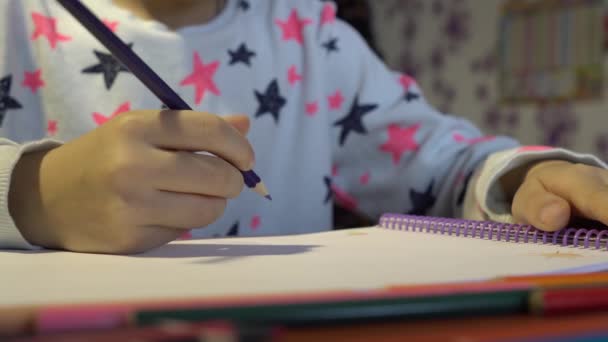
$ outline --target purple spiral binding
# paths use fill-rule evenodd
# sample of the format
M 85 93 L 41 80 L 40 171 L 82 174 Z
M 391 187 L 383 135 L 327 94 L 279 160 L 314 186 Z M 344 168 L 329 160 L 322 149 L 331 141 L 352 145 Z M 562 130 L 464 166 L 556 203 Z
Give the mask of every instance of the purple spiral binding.
M 499 223 L 499 227 L 497 237 L 497 241 L 501 241 L 503 229 L 505 228 L 505 224 L 501 223 Z
M 547 244 L 589 249 L 590 248 L 608 250 L 608 228 L 589 229 L 569 227 L 555 232 L 547 232 L 539 230 L 529 225 L 510 224 L 494 222 L 420 216 L 397 214 L 383 214 L 380 219 L 378 225 L 383 228 L 397 230 L 472 238 L 518 243 Z
M 599 232 L 597 229 L 592 229 L 588 231 L 585 237 L 584 246 L 585 248 L 589 248 L 590 239 L 592 234 L 596 234 L 596 237 Z
M 520 236 L 520 232 L 522 228 L 521 225 L 514 225 L 515 233 L 515 238 L 514 242 L 517 243 L 519 243 Z
M 526 228 L 523 234 L 524 234 L 524 243 L 528 243 L 529 239 L 529 233 L 532 228 L 532 226 L 528 225 L 526 225 Z

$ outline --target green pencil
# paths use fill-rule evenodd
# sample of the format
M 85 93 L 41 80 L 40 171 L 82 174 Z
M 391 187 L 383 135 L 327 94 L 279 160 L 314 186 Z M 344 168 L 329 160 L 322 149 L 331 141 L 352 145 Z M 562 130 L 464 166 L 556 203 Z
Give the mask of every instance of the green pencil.
M 484 315 L 501 315 L 526 313 L 529 291 L 520 289 L 480 293 L 454 294 L 449 295 L 392 297 L 376 299 L 334 301 L 265 305 L 239 306 L 216 308 L 193 308 L 170 310 L 142 310 L 133 315 L 134 324 L 141 326 L 153 325 L 166 321 L 196 322 L 210 320 L 222 320 L 280 325 L 310 325 L 398 319 L 416 319 Z

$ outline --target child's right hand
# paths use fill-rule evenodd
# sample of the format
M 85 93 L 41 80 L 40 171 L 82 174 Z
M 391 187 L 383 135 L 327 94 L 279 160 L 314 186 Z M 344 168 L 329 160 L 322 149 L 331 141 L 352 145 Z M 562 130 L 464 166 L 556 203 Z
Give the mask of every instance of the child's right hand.
M 243 175 L 236 169 L 249 170 L 253 167 L 254 157 L 252 148 L 244 136 L 250 127 L 246 116 L 219 117 L 211 114 L 188 111 L 157 111 L 147 110 L 124 113 L 95 130 L 53 150 L 23 155 L 14 170 L 9 197 L 9 206 L 12 217 L 23 235 L 30 243 L 44 247 L 86 252 L 117 253 L 133 253 L 143 251 L 174 240 L 188 229 L 205 226 L 213 222 L 223 214 L 227 199 L 237 196 L 243 188 Z M 206 151 L 221 157 L 191 153 L 195 151 Z

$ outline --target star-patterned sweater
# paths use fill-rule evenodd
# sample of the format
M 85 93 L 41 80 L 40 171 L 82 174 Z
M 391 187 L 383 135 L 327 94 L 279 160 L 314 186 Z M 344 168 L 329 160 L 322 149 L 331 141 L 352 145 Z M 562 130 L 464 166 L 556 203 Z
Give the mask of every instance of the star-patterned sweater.
M 319 0 L 229 0 L 221 13 L 209 23 L 172 31 L 161 23 L 139 19 L 107 0 L 89 0 L 84 2 L 166 80 L 194 109 L 220 114 L 248 113 L 253 123 L 248 137 L 256 153 L 256 169 L 275 199 L 270 202 L 247 190 L 229 203 L 224 216 L 212 225 L 192 232 L 197 237 L 267 235 L 305 233 L 332 229 L 332 202 L 375 219 L 385 212 L 510 220 L 508 201 L 502 198 L 496 179 L 510 169 L 539 159 L 558 158 L 604 166 L 596 158 L 559 149 L 521 147 L 509 137 L 486 137 L 468 121 L 440 113 L 427 103 L 413 78 L 388 70 L 352 28 L 335 17 L 335 4 Z M 63 9 L 52 0 L 5 0 L 0 3 L 1 58 L 0 63 L 0 187 L 0 248 L 34 248 L 18 232 L 8 210 L 7 200 L 12 168 L 22 153 L 58 146 L 91 130 L 123 112 L 135 109 L 160 109 L 162 103 Z

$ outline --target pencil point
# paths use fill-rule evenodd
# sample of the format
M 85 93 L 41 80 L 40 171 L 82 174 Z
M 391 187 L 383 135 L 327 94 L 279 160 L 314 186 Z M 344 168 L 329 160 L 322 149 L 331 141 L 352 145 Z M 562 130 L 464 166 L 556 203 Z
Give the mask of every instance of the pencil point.
M 272 198 L 269 193 L 266 187 L 263 182 L 261 182 L 261 181 L 257 183 L 253 189 L 255 192 L 269 200 L 272 200 Z

